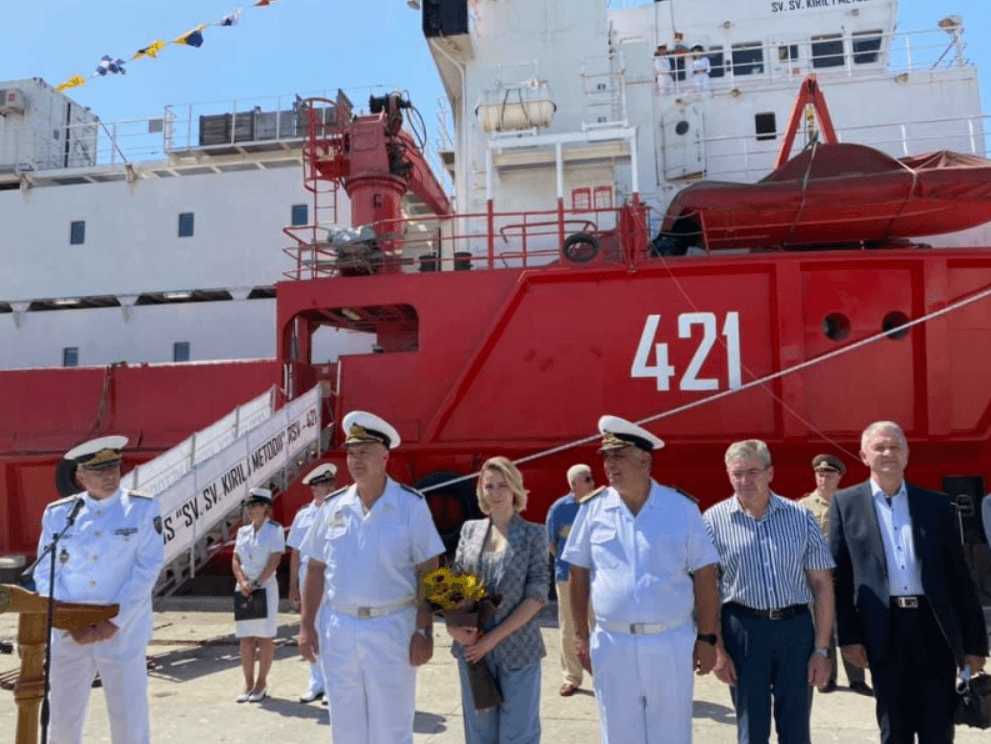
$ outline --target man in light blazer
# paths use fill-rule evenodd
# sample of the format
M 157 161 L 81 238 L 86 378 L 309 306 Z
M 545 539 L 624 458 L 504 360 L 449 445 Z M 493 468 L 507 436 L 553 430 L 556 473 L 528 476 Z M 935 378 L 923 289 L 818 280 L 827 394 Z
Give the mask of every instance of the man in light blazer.
M 863 431 L 860 456 L 872 473 L 868 481 L 835 494 L 830 512 L 830 546 L 836 563 L 835 586 L 838 641 L 846 658 L 856 665 L 871 667 L 877 703 L 876 712 L 883 744 L 911 744 L 917 734 L 923 744 L 953 741 L 954 678 L 958 668 L 968 665 L 974 673 L 984 667 L 989 645 L 982 609 L 963 556 L 957 517 L 952 502 L 944 495 L 906 484 L 903 478 L 909 452 L 904 432 L 895 422 L 874 422 Z

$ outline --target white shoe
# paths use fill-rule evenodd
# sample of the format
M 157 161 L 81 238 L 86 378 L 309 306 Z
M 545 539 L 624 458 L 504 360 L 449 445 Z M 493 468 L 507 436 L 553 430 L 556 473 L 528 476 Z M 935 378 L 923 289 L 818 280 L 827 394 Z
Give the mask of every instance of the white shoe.
M 324 697 L 324 691 L 319 691 L 309 690 L 306 694 L 299 697 L 299 703 L 310 703 L 320 699 Z
M 244 703 L 249 701 L 251 696 L 251 692 L 246 692 L 236 697 L 236 703 Z
M 267 687 L 258 692 L 253 692 L 249 694 L 247 698 L 247 702 L 253 702 L 251 703 L 259 702 L 263 701 L 267 696 Z

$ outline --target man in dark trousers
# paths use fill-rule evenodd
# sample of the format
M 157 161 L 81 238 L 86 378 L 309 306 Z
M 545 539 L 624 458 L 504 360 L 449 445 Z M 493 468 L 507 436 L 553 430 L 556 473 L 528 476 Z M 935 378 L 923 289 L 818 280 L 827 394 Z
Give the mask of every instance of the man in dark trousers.
M 838 641 L 846 658 L 858 666 L 871 666 L 882 744 L 912 744 L 917 734 L 920 744 L 953 742 L 953 712 L 957 697 L 953 687 L 957 669 L 967 664 L 974 673 L 983 668 L 989 648 L 984 618 L 961 548 L 957 515 L 948 497 L 906 484 L 903 477 L 909 453 L 904 431 L 895 422 L 875 422 L 862 433 L 860 457 L 872 472 L 869 481 L 838 492 L 833 499 L 830 516 L 830 546 L 836 563 L 835 584 Z

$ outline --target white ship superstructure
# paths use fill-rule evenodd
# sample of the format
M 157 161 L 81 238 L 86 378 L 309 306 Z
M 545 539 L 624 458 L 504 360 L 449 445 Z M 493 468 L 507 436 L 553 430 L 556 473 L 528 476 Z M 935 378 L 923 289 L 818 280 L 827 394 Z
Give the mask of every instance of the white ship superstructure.
M 441 32 L 428 40 L 452 104 L 451 162 L 455 171 L 459 212 L 483 213 L 490 199 L 496 212 L 561 206 L 566 210 L 615 206 L 636 192 L 650 208 L 653 229 L 676 191 L 698 179 L 755 182 L 771 171 L 799 87 L 809 73 L 817 74 L 841 140 L 871 145 L 896 157 L 942 149 L 984 155 L 986 122 L 981 113 L 977 70 L 967 59 L 961 17 L 934 15 L 932 31 L 896 34 L 896 0 L 742 0 L 732 3 L 691 0 L 631 3 L 584 0 L 558 4 L 479 0 L 469 3 L 471 24 L 463 24 L 460 33 Z M 977 231 L 926 241 L 963 246 L 987 244 L 989 233 Z M 448 0 L 433 0 L 438 18 L 457 18 Z
M 275 284 L 292 264 L 282 249 L 294 243 L 282 228 L 319 222 L 350 224 L 348 200 L 342 192 L 314 215 L 314 195 L 304 188 L 301 152 L 304 134 L 293 96 L 270 100 L 167 108 L 163 117 L 107 124 L 39 79 L 0 83 L 7 106 L 0 111 L 0 250 L 5 268 L 0 277 L 0 368 L 150 363 L 226 359 L 272 358 L 275 354 Z M 333 357 L 359 339 L 322 337 L 318 354 Z
M 895 157 L 943 149 L 985 155 L 987 122 L 981 111 L 977 69 L 968 61 L 962 18 L 935 15 L 930 32 L 896 32 L 896 0 L 665 0 L 643 3 L 573 0 L 565 4 L 499 0 L 412 0 L 423 5 L 423 28 L 450 103 L 453 130 L 441 155 L 454 182 L 457 212 L 470 215 L 451 221 L 429 218 L 420 229 L 458 237 L 440 249 L 426 243 L 408 248 L 406 271 L 416 271 L 418 252 L 486 254 L 489 213 L 502 236 L 527 234 L 530 261 L 558 260 L 561 245 L 556 229 L 540 230 L 540 209 L 549 225 L 566 211 L 568 231 L 614 227 L 616 205 L 635 196 L 649 207 L 650 235 L 656 234 L 667 205 L 679 190 L 700 179 L 755 182 L 772 170 L 799 86 L 809 73 L 817 74 L 840 139 L 873 146 Z M 281 250 L 294 242 L 282 230 L 289 225 L 351 225 L 344 190 L 314 198 L 302 179 L 303 123 L 296 98 L 167 108 L 162 118 L 106 124 L 38 79 L 0 84 L 0 247 L 6 268 L 0 280 L 0 368 L 274 357 L 276 344 L 274 285 L 294 264 Z M 315 358 L 334 359 L 343 351 L 373 350 L 367 335 L 330 331 L 316 339 Z M 966 247 L 991 244 L 988 226 L 964 233 L 927 238 L 926 243 Z M 816 122 L 808 118 L 799 145 L 816 136 Z

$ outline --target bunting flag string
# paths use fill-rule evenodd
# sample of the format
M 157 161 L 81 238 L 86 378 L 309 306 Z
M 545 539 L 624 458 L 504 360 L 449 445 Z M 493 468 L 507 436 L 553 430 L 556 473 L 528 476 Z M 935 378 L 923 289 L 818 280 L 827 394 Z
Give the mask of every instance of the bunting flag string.
M 143 48 L 138 50 L 132 58 L 134 60 L 144 56 L 155 58 L 160 50 L 166 46 L 167 46 L 167 42 L 161 40 L 157 40 Z
M 62 92 L 68 89 L 80 86 L 85 85 L 86 79 L 80 75 L 76 75 L 56 87 L 57 92 Z
M 126 70 L 124 67 L 124 60 L 120 59 L 115 60 L 108 55 L 104 55 L 92 76 L 105 76 L 108 74 L 126 74 Z
M 202 32 L 208 26 L 205 24 L 201 24 L 173 40 L 173 43 L 186 45 L 198 48 L 203 45 L 203 39 Z
M 210 26 L 233 27 L 238 25 L 244 8 L 238 6 L 221 18 L 211 23 L 201 23 L 169 42 L 158 38 L 138 50 L 128 59 L 132 61 L 147 58 L 155 59 L 166 46 L 177 45 L 199 48 L 204 44 L 204 33 Z M 109 55 L 104 55 L 89 78 L 128 74 L 125 68 L 126 60 Z M 77 74 L 55 87 L 58 92 L 85 85 L 88 79 L 84 76 Z M 248 9 L 267 7 L 279 0 L 256 0 Z

